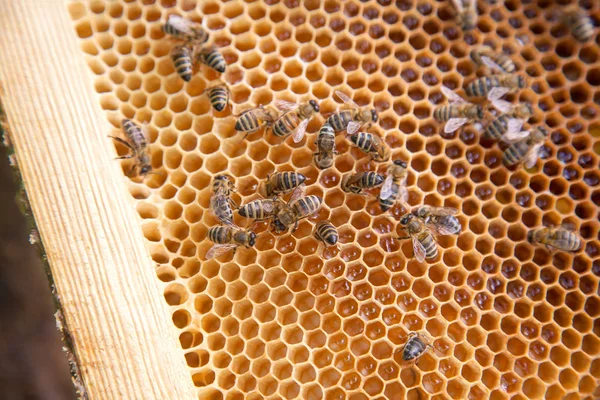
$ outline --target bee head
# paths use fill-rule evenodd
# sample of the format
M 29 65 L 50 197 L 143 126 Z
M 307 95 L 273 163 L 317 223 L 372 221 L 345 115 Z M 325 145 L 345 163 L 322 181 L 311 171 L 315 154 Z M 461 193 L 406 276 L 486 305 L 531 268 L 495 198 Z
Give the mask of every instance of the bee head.
M 152 168 L 150 165 L 146 164 L 147 165 L 143 165 L 140 169 L 140 175 L 144 176 L 151 172 Z
M 395 159 L 394 164 L 402 167 L 403 168 L 407 168 L 407 163 L 404 161 L 400 160 L 396 160 Z
M 534 232 L 533 230 L 529 230 L 527 234 L 527 240 L 529 243 L 533 243 L 534 236 Z
M 320 108 L 318 104 L 315 100 L 310 100 L 309 103 L 311 107 L 312 107 L 315 112 L 319 112 L 320 110 Z
M 248 243 L 250 247 L 253 247 L 255 245 L 256 241 L 256 233 L 251 231 L 250 230 Z
M 371 116 L 372 122 L 376 123 L 378 120 L 378 113 L 376 109 L 372 109 L 371 112 Z
M 524 88 L 526 85 L 526 81 L 524 77 L 520 76 L 518 76 L 518 84 L 519 88 Z
M 400 218 L 399 223 L 404 226 L 408 224 L 413 218 L 415 216 L 411 213 L 409 213 L 404 215 Z
M 477 106 L 477 118 L 479 119 L 483 119 L 484 117 L 484 110 L 482 106 Z

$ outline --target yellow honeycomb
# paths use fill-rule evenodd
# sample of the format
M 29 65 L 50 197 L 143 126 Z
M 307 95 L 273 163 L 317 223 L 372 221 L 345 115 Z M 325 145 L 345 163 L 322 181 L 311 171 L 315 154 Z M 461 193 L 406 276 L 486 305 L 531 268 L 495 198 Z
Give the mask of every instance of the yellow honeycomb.
M 477 29 L 465 34 L 454 23 L 455 12 L 450 1 L 413 0 L 343 1 L 296 0 L 236 1 L 113 1 L 70 2 L 70 11 L 102 105 L 118 136 L 121 117 L 150 122 L 152 163 L 163 175 L 127 180 L 164 292 L 199 398 L 224 399 L 294 398 L 311 399 L 595 399 L 600 398 L 600 244 L 599 240 L 600 174 L 600 48 L 597 40 L 580 45 L 558 21 L 560 5 L 552 0 L 480 2 Z M 370 169 L 385 171 L 338 134 L 335 167 L 320 172 L 313 163 L 314 134 L 325 120 L 321 115 L 310 122 L 307 138 L 297 144 L 260 131 L 243 140 L 234 130 L 232 111 L 214 112 L 203 90 L 219 75 L 205 67 L 187 84 L 177 76 L 169 56 L 172 43 L 160 29 L 171 12 L 202 22 L 227 60 L 228 69 L 223 78 L 230 87 L 235 111 L 281 99 L 292 101 L 318 99 L 323 116 L 338 108 L 334 89 L 350 94 L 359 105 L 376 107 L 381 121 L 371 130 L 385 137 L 397 158 L 409 161 L 409 203 L 457 207 L 464 230 L 458 237 L 440 237 L 440 257 L 429 264 L 413 260 L 410 241 L 397 242 L 399 206 L 384 215 L 372 198 L 343 193 L 339 186 L 342 174 Z M 536 108 L 531 123 L 545 123 L 551 131 L 548 154 L 532 171 L 504 168 L 499 146 L 481 144 L 473 127 L 447 135 L 432 118 L 433 108 L 446 102 L 440 91 L 441 84 L 457 89 L 486 72 L 469 61 L 471 46 L 487 43 L 511 54 L 520 71 L 528 77 L 531 86 L 508 99 L 531 102 Z M 208 228 L 219 223 L 208 210 L 211 179 L 225 170 L 236 179 L 238 204 L 257 199 L 257 185 L 268 173 L 293 169 L 307 176 L 308 193 L 323 196 L 324 204 L 317 216 L 304 220 L 294 234 L 275 237 L 262 226 L 256 247 L 204 262 L 204 255 L 213 244 L 205 239 Z M 564 219 L 577 225 L 585 245 L 577 254 L 549 251 L 526 243 L 527 229 L 543 225 L 560 224 Z M 340 232 L 340 249 L 329 248 L 321 255 L 311 233 L 315 220 L 330 219 Z M 435 347 L 413 364 L 403 362 L 399 351 L 412 331 L 424 333 Z M 600 3 L 590 0 L 579 2 L 596 22 L 600 19 Z

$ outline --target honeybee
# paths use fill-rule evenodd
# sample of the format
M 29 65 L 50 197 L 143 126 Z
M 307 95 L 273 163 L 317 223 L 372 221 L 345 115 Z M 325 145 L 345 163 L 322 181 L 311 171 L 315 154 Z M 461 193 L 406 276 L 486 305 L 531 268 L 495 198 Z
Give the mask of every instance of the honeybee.
M 227 107 L 229 103 L 230 91 L 225 83 L 220 83 L 205 89 L 208 93 L 209 100 L 213 108 L 217 111 L 221 112 Z
M 196 47 L 195 52 L 195 60 L 204 64 L 216 71 L 220 73 L 224 73 L 227 65 L 224 57 L 215 46 L 210 46 L 208 47 Z
M 304 183 L 307 177 L 300 173 L 287 171 L 285 172 L 277 172 L 270 174 L 268 174 L 266 180 L 262 182 L 259 187 L 259 193 L 265 197 L 270 197 L 288 193 Z
M 528 131 L 520 131 L 519 125 L 519 121 L 511 120 L 508 125 L 508 129 L 501 139 L 506 142 L 512 144 L 504 150 L 503 161 L 504 165 L 509 167 L 514 165 L 523 161 L 526 168 L 532 168 L 541 154 L 543 144 L 547 139 L 549 132 L 543 127 L 538 127 Z
M 533 113 L 533 109 L 530 103 L 525 103 L 514 105 L 501 99 L 492 100 L 492 103 L 502 114 L 488 124 L 484 132 L 484 138 L 498 140 L 507 132 L 508 128 L 509 122 L 513 120 L 512 124 L 518 124 L 520 125 L 514 125 L 518 131 L 523 125 L 530 117 Z
M 462 29 L 466 31 L 471 30 L 475 28 L 477 24 L 477 19 L 478 17 L 476 0 L 452 0 L 455 6 L 457 13 L 456 20 L 457 18 L 457 23 Z
M 325 169 L 331 167 L 333 164 L 335 153 L 337 155 L 335 143 L 335 131 L 329 123 L 325 123 L 319 131 L 315 142 L 318 151 L 314 155 L 315 163 L 319 169 Z
M 166 33 L 176 38 L 184 40 L 184 41 L 196 44 L 202 44 L 208 41 L 209 37 L 208 33 L 203 29 L 201 24 L 184 18 L 178 15 L 172 14 L 167 19 L 166 23 L 162 26 L 162 30 Z
M 139 176 L 145 176 L 149 174 L 160 174 L 152 171 L 150 156 L 147 146 L 148 138 L 148 131 L 146 123 L 141 128 L 131 120 L 127 119 L 123 119 L 121 122 L 122 127 L 128 139 L 127 141 L 115 136 L 108 136 L 111 138 L 131 149 L 128 155 L 118 157 L 115 159 L 128 159 L 135 158 L 135 162 L 127 174 L 127 176 L 131 176 L 136 167 L 139 167 Z
M 408 174 L 407 169 L 407 163 L 400 160 L 395 160 L 388 168 L 386 177 L 380 192 L 379 199 L 380 208 L 385 212 L 391 208 L 396 201 L 400 201 L 403 207 L 406 208 L 408 201 L 408 192 L 406 184 Z
M 442 93 L 449 99 L 450 103 L 449 105 L 441 106 L 435 109 L 433 115 L 437 121 L 447 121 L 444 127 L 444 133 L 450 133 L 455 131 L 468 122 L 472 120 L 481 120 L 484 116 L 484 111 L 482 106 L 472 104 L 467 102 L 457 94 L 443 85 L 441 88 Z
M 452 235 L 459 234 L 462 229 L 461 223 L 454 215 L 458 213 L 458 209 L 447 207 L 437 207 L 425 205 L 416 208 L 413 212 L 413 214 L 420 218 L 426 225 L 430 229 L 439 235 Z
M 245 132 L 246 136 L 257 131 L 266 125 L 269 129 L 279 116 L 279 112 L 273 108 L 261 106 L 247 110 L 246 110 L 237 116 L 237 120 L 235 126 L 235 131 Z
M 246 204 L 242 206 L 238 209 L 238 213 L 242 216 L 246 218 L 253 219 L 256 221 L 263 221 L 274 217 L 280 210 L 284 204 L 280 199 L 259 199 Z
M 293 103 L 281 100 L 276 100 L 274 103 L 277 108 L 284 112 L 274 123 L 272 127 L 272 130 L 275 135 L 281 137 L 286 137 L 292 134 L 293 141 L 297 143 L 301 141 L 305 134 L 309 122 L 315 113 L 319 113 L 320 109 L 318 103 L 314 100 L 310 100 L 308 103 L 300 104 Z
M 490 46 L 481 46 L 471 51 L 470 56 L 474 63 L 480 66 L 485 65 L 495 70 L 498 66 L 503 73 L 511 73 L 515 71 L 516 67 L 510 57 L 505 54 L 496 52 Z
M 322 198 L 316 195 L 304 196 L 301 186 L 294 191 L 290 200 L 285 206 L 283 206 L 272 221 L 271 227 L 275 233 L 282 233 L 286 231 L 290 225 L 294 225 L 293 231 L 297 230 L 298 223 L 301 219 L 305 218 L 317 212 L 322 204 Z
M 213 181 L 210 202 L 210 208 L 214 215 L 222 222 L 228 224 L 233 224 L 233 213 L 232 208 L 238 209 L 237 205 L 231 197 L 231 196 L 236 190 L 231 177 L 227 175 L 217 175 Z
M 403 349 L 402 356 L 403 361 L 410 361 L 415 360 L 421 356 L 429 348 L 434 348 L 431 345 L 426 343 L 426 339 L 421 339 L 425 337 L 419 333 L 413 332 L 409 334 L 408 339 Z
M 527 235 L 527 241 L 532 244 L 540 244 L 544 245 L 548 248 L 553 248 L 559 250 L 573 252 L 579 250 L 583 243 L 574 231 L 574 226 L 571 224 L 563 224 L 560 226 L 538 228 L 530 230 Z
M 338 243 L 339 236 L 338 232 L 335 226 L 328 221 L 321 221 L 315 226 L 314 233 L 314 237 L 318 240 L 322 242 L 327 246 L 334 246 Z
M 564 14 L 563 19 L 564 23 L 569 27 L 574 38 L 580 42 L 586 42 L 594 38 L 594 26 L 592 21 L 588 15 L 584 11 L 580 9 L 571 10 Z
M 435 259 L 438 254 L 437 242 L 431 232 L 426 226 L 424 222 L 411 213 L 407 213 L 401 217 L 399 222 L 404 228 L 408 234 L 408 236 L 397 237 L 400 240 L 411 238 L 412 242 L 415 259 L 422 263 L 425 259 Z
M 526 79 L 520 75 L 508 74 L 499 74 L 496 75 L 481 77 L 473 81 L 467 85 L 465 90 L 468 96 L 472 97 L 487 96 L 493 98 L 499 98 L 505 94 L 511 92 L 524 88 L 527 84 Z M 495 89 L 497 90 L 494 93 L 490 94 L 490 92 Z
M 215 243 L 208 251 L 205 256 L 207 260 L 218 257 L 232 249 L 236 251 L 238 247 L 243 246 L 247 248 L 254 247 L 256 240 L 256 235 L 252 230 L 243 229 L 232 223 L 230 223 L 223 226 L 214 226 L 209 229 L 208 234 L 208 238 Z
M 335 93 L 340 100 L 342 100 L 345 105 L 351 107 L 349 109 L 338 111 L 328 117 L 326 122 L 332 126 L 335 132 L 346 130 L 349 135 L 356 133 L 363 125 L 368 124 L 369 127 L 378 121 L 378 112 L 374 109 L 369 109 L 365 107 L 359 107 L 357 104 L 341 91 L 336 90 Z
M 368 154 L 370 154 L 372 159 L 377 162 L 387 162 L 391 156 L 391 149 L 384 140 L 377 135 L 365 132 L 359 132 L 350 135 L 349 137 L 353 144 L 355 144 L 359 149 Z
M 193 51 L 188 44 L 178 45 L 173 47 L 171 51 L 171 58 L 178 74 L 184 81 L 189 82 L 194 74 L 194 68 L 192 56 Z
M 341 183 L 341 187 L 343 191 L 349 193 L 362 194 L 363 190 L 376 187 L 380 185 L 384 182 L 384 178 L 380 175 L 375 172 L 370 171 L 353 174 L 346 174 L 343 178 Z

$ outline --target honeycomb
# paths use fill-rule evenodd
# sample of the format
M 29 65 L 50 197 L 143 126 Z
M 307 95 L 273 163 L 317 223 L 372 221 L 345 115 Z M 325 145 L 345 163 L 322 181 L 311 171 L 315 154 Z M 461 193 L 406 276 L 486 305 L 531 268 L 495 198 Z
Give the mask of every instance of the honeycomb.
M 163 289 L 199 398 L 222 399 L 296 398 L 309 399 L 595 399 L 600 398 L 600 244 L 599 240 L 600 174 L 600 49 L 598 39 L 581 45 L 559 21 L 560 4 L 550 0 L 480 2 L 477 29 L 465 34 L 455 25 L 455 11 L 450 1 L 413 0 L 343 1 L 296 0 L 236 1 L 113 1 L 70 2 L 68 6 L 101 103 L 118 136 L 121 117 L 150 122 L 153 167 L 161 173 L 142 180 L 126 178 Z M 343 193 L 339 186 L 342 175 L 353 171 L 386 170 L 349 145 L 341 133 L 336 137 L 338 154 L 332 168 L 321 171 L 313 165 L 314 136 L 328 114 L 340 106 L 332 94 L 337 89 L 351 95 L 358 105 L 376 107 L 381 121 L 370 130 L 383 136 L 397 158 L 409 161 L 409 203 L 459 208 L 463 233 L 439 238 L 440 256 L 423 264 L 413 259 L 410 241 L 398 241 L 400 207 L 382 214 L 374 198 Z M 552 132 L 545 146 L 547 154 L 532 170 L 504 168 L 500 146 L 481 143 L 473 126 L 448 135 L 432 117 L 433 108 L 445 103 L 440 87 L 460 88 L 486 72 L 469 61 L 470 48 L 487 43 L 511 54 L 520 72 L 529 78 L 529 87 L 507 98 L 515 102 L 530 101 L 536 108 L 531 124 L 545 123 Z M 262 225 L 256 246 L 206 262 L 204 256 L 212 244 L 206 238 L 208 228 L 219 223 L 208 210 L 211 179 L 224 170 L 236 179 L 238 205 L 258 198 L 257 184 L 273 171 L 297 170 L 307 177 L 308 193 L 322 196 L 325 203 L 317 215 L 301 222 L 296 233 L 275 237 Z M 280 99 L 295 101 L 319 100 L 322 115 L 310 122 L 306 138 L 298 144 L 258 131 L 244 140 L 234 130 L 232 111 L 214 112 L 203 90 L 220 76 L 205 67 L 187 84 L 178 78 L 168 54 L 173 44 L 160 29 L 171 12 L 202 22 L 227 60 L 228 70 L 221 78 L 229 85 L 234 111 Z M 530 227 L 573 222 L 583 238 L 584 248 L 573 255 L 530 246 L 525 239 Z M 421 332 L 434 346 L 415 363 L 402 362 L 401 350 L 410 332 Z M 311 233 L 315 221 L 329 219 L 339 229 L 341 246 L 322 249 Z M 586 0 L 579 2 L 596 23 L 600 20 L 600 3 Z M 127 149 L 117 144 L 117 154 L 124 155 Z

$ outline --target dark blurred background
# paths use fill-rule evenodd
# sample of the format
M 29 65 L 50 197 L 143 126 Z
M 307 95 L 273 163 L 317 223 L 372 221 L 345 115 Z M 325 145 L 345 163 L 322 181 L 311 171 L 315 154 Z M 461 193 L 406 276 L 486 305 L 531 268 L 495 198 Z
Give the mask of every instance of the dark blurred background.
M 8 161 L 6 149 L 0 145 L 0 400 L 25 399 L 75 399 L 76 395 L 71 380 L 65 353 L 61 350 L 62 346 L 60 335 L 56 328 L 54 316 L 55 311 L 44 269 L 35 248 L 28 243 L 29 234 L 25 219 L 16 206 L 15 199 L 17 189 Z

